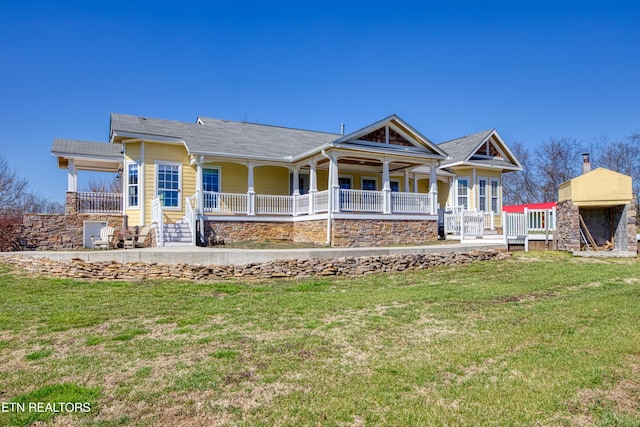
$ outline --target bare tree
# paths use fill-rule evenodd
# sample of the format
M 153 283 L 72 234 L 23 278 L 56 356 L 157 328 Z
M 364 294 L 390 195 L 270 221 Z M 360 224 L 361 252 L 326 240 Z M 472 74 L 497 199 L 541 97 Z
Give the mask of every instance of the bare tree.
M 573 138 L 563 138 L 559 139 L 551 138 L 535 150 L 536 160 L 536 181 L 540 188 L 540 201 L 553 201 L 557 200 L 558 194 L 558 186 L 564 182 L 569 180 L 577 176 L 581 173 L 581 155 L 584 151 L 582 143 Z
M 85 191 L 101 193 L 121 193 L 122 189 L 119 178 L 115 178 L 111 180 L 105 179 L 100 179 L 93 177 L 87 183 Z
M 535 178 L 535 166 L 528 149 L 520 142 L 515 142 L 510 148 L 513 153 L 523 166 L 523 171 L 505 173 L 503 176 L 503 201 L 504 205 L 533 203 L 541 201 L 540 191 L 540 187 Z
M 12 212 L 19 208 L 19 200 L 26 191 L 28 184 L 27 180 L 18 176 L 14 169 L 9 165 L 8 161 L 4 155 L 0 155 L 0 213 Z
M 632 177 L 634 195 L 638 196 L 640 192 L 640 134 L 636 134 L 628 137 L 627 141 L 612 141 L 605 137 L 598 139 L 591 144 L 591 155 L 592 163 L 597 167 L 603 167 Z

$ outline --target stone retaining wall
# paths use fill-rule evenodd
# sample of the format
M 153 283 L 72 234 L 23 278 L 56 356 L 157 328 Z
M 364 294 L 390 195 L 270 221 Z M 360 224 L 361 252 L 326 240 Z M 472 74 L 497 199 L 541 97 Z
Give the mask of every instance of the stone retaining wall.
M 84 221 L 95 221 L 106 222 L 115 229 L 115 233 L 122 233 L 123 219 L 123 215 L 103 214 L 28 214 L 23 217 L 23 222 L 20 233 L 25 246 L 24 250 L 73 250 L 83 248 Z M 116 234 L 114 240 L 119 238 Z
M 478 250 L 465 253 L 458 252 L 423 254 L 352 257 L 345 257 L 329 259 L 285 260 L 234 266 L 144 263 L 140 262 L 122 263 L 114 262 L 86 262 L 77 258 L 70 261 L 55 261 L 44 258 L 37 259 L 24 256 L 10 255 L 0 256 L 0 262 L 24 269 L 33 274 L 57 277 L 87 280 L 116 280 L 135 281 L 147 279 L 164 279 L 198 281 L 211 281 L 237 279 L 299 278 L 315 276 L 355 276 L 378 273 L 425 269 L 438 266 L 446 266 L 467 264 L 476 261 L 501 260 L 510 256 L 503 250 Z

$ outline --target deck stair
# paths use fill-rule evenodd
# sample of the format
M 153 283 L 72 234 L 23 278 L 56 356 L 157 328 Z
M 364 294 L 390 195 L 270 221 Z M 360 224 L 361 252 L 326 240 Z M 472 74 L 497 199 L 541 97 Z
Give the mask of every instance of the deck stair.
M 192 233 L 187 221 L 183 219 L 173 223 L 164 223 L 164 246 L 192 246 Z

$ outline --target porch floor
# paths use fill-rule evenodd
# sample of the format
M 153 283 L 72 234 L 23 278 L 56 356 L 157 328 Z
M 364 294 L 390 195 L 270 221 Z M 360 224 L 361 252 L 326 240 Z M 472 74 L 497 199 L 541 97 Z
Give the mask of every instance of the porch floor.
M 47 258 L 53 260 L 70 260 L 74 258 L 78 258 L 84 261 L 114 261 L 122 263 L 135 262 L 174 264 L 226 265 L 240 265 L 252 263 L 263 263 L 278 260 L 351 257 L 406 254 L 420 254 L 454 252 L 468 252 L 476 250 L 497 249 L 505 249 L 504 243 L 484 242 L 480 241 L 472 243 L 460 243 L 420 246 L 335 248 L 277 249 L 233 249 L 217 247 L 211 248 L 193 247 L 165 247 L 101 251 L 29 251 L 0 253 L 0 257 L 16 256 L 38 258 Z

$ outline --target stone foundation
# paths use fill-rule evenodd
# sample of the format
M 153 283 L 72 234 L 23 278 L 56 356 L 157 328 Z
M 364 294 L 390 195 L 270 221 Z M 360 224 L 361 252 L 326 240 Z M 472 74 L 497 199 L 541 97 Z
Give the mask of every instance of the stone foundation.
M 436 221 L 423 220 L 419 221 L 398 220 L 358 219 L 333 219 L 331 247 L 340 247 L 385 246 L 403 244 L 423 244 L 437 239 L 437 225 Z M 212 229 L 218 238 L 230 242 L 277 240 L 297 243 L 301 242 L 322 245 L 326 244 L 327 232 L 327 220 L 312 220 L 310 221 L 282 222 L 250 221 L 205 221 L 205 240 Z
M 345 257 L 329 259 L 277 260 L 272 262 L 222 266 L 214 265 L 168 264 L 133 262 L 129 263 L 107 262 L 87 262 L 76 258 L 70 261 L 55 261 L 44 258 L 37 259 L 29 257 L 13 256 L 0 256 L 0 262 L 24 269 L 33 274 L 46 276 L 90 280 L 118 280 L 133 281 L 151 279 L 201 281 L 214 281 L 236 279 L 302 278 L 316 276 L 357 276 L 378 273 L 389 273 L 424 269 L 440 266 L 462 265 L 477 261 L 500 260 L 510 256 L 503 250 L 478 250 L 464 253 L 460 252 L 351 257 Z
M 341 247 L 386 246 L 404 244 L 414 244 L 418 245 L 437 240 L 437 222 L 433 220 L 410 221 L 406 220 L 377 220 L 343 219 L 333 219 L 332 246 Z

